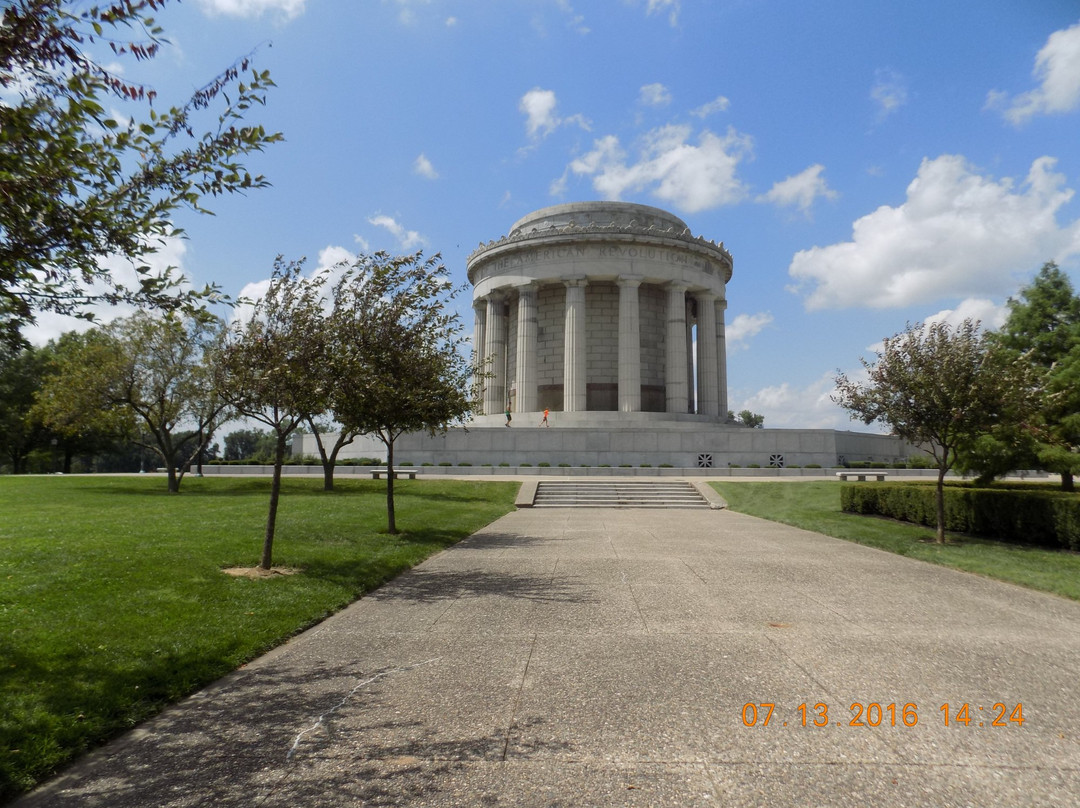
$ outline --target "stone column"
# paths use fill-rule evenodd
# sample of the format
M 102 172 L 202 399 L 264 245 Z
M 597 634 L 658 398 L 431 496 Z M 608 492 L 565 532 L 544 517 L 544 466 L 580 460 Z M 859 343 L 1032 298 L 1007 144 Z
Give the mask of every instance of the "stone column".
M 473 300 L 474 318 L 474 325 L 473 348 L 474 352 L 473 363 L 474 373 L 479 374 L 485 372 L 484 363 L 486 346 L 485 342 L 487 309 L 487 301 L 483 298 Z M 481 389 L 487 385 L 481 384 Z
M 695 372 L 694 325 L 695 324 L 694 303 L 693 299 L 687 295 L 686 302 L 686 328 L 685 332 L 686 346 L 687 382 L 687 411 L 690 415 L 695 413 L 698 399 L 697 385 L 699 381 Z
M 706 416 L 715 416 L 719 414 L 719 380 L 718 345 L 716 307 L 717 296 L 709 291 L 696 294 L 698 314 L 698 332 L 697 349 L 699 412 Z
M 506 404 L 506 326 L 503 314 L 505 297 L 502 291 L 493 291 L 487 297 L 488 303 L 485 334 L 485 357 L 488 361 L 487 370 L 491 375 L 486 381 L 484 396 L 484 414 L 498 414 L 504 411 Z
M 729 408 L 727 374 L 725 324 L 725 311 L 727 307 L 727 299 L 719 299 L 716 304 L 717 363 L 718 371 L 718 409 L 721 417 L 726 418 Z
M 537 387 L 537 337 L 538 333 L 537 310 L 537 293 L 535 285 L 528 284 L 518 288 L 516 363 L 517 408 L 519 412 L 534 412 L 538 410 Z
M 666 412 L 685 414 L 688 408 L 687 354 L 686 349 L 686 318 L 685 285 L 672 283 L 668 287 L 665 371 L 666 405 Z
M 587 375 L 585 289 L 587 281 L 582 277 L 565 279 L 566 290 L 564 332 L 564 369 L 563 410 L 569 412 L 587 410 L 587 395 L 586 391 Z
M 618 279 L 619 293 L 618 370 L 618 396 L 619 410 L 623 412 L 641 412 L 641 368 L 639 287 L 642 280 L 639 276 L 625 276 Z

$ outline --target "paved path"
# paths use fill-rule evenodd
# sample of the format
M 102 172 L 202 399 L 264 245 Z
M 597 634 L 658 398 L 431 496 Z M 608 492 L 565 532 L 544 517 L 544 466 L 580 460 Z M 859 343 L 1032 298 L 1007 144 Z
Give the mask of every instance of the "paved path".
M 361 806 L 1068 806 L 1080 803 L 1080 605 L 726 511 L 555 510 L 514 512 L 93 756 L 18 806 Z M 851 703 L 896 705 L 895 726 L 849 727 Z M 744 704 L 775 703 L 769 725 L 743 726 Z M 916 704 L 918 724 L 903 726 L 903 704 Z M 995 702 L 1005 704 L 1004 727 L 991 727 Z M 818 702 L 828 706 L 828 726 L 814 727 Z M 956 724 L 956 714 L 966 702 L 972 723 Z M 954 724 L 945 727 L 942 704 L 949 704 Z M 1022 704 L 1022 727 L 1007 719 Z M 807 728 L 797 708 L 806 703 Z

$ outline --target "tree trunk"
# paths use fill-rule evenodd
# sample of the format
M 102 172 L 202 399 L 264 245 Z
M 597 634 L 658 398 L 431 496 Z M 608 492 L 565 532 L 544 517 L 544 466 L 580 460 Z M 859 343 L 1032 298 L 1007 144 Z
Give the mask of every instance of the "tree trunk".
M 388 533 L 393 534 L 397 533 L 395 514 L 394 495 L 394 476 L 393 437 L 387 443 L 387 502 L 388 524 Z
M 313 418 L 309 416 L 306 421 L 315 439 L 323 469 L 324 479 L 324 492 L 333 491 L 334 479 L 334 465 L 336 461 L 336 449 L 329 457 L 326 451 L 321 435 L 315 423 Z
M 944 484 L 946 472 L 946 468 L 939 468 L 938 473 L 936 492 L 936 505 L 937 517 L 936 540 L 938 544 L 944 544 L 945 540 L 945 515 L 944 492 Z
M 171 459 L 167 461 L 168 489 L 169 493 L 179 493 L 179 480 L 175 463 Z
M 281 484 L 281 479 L 286 443 L 286 435 L 279 431 L 277 441 L 268 517 L 261 558 L 260 567 L 265 570 L 271 569 L 272 563 L 272 552 L 276 521 L 276 516 Z
M 73 458 L 73 450 L 66 445 L 64 449 L 63 472 L 66 475 L 71 473 L 72 462 Z
M 1071 472 L 1061 472 L 1061 487 L 1063 491 L 1070 492 L 1075 491 L 1074 477 Z

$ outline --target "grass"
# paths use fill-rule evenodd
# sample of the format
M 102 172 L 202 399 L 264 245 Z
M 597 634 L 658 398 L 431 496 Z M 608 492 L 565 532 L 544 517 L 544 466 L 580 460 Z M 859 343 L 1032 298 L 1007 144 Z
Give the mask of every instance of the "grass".
M 965 535 L 949 534 L 946 545 L 935 544 L 933 529 L 888 519 L 848 514 L 841 511 L 839 483 L 822 481 L 791 483 L 711 483 L 734 511 L 764 518 L 940 565 L 974 573 L 1080 601 L 1080 554 L 1014 545 Z
M 181 495 L 167 495 L 162 478 L 114 477 L 0 477 L 0 804 L 25 791 L 78 754 L 101 743 L 333 613 L 390 578 L 512 510 L 517 483 L 442 481 L 398 481 L 395 486 L 399 536 L 386 535 L 385 482 L 339 479 L 335 493 L 322 493 L 320 479 L 285 479 L 274 548 L 274 566 L 300 568 L 299 574 L 257 580 L 227 576 L 221 569 L 258 563 L 268 503 L 269 478 L 185 478 Z

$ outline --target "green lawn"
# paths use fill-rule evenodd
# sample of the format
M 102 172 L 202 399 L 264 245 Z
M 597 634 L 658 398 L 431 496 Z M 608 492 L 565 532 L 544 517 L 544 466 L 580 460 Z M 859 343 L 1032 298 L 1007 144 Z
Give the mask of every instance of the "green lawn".
M 935 544 L 932 529 L 886 519 L 843 513 L 840 508 L 840 482 L 711 483 L 734 511 L 764 518 L 949 567 L 979 574 L 1080 601 L 1080 554 L 1013 545 L 974 537 L 949 534 L 949 543 L 943 546 Z
M 0 477 L 0 803 L 27 789 L 77 754 L 108 739 L 332 613 L 435 552 L 450 545 L 511 510 L 518 483 L 401 480 L 395 485 L 399 536 L 385 535 L 385 481 L 339 480 L 334 494 L 321 492 L 321 478 L 284 480 L 273 564 L 301 569 L 301 573 L 259 580 L 226 576 L 222 568 L 255 565 L 259 559 L 268 502 L 270 478 L 185 478 L 180 495 L 168 495 L 161 477 Z

